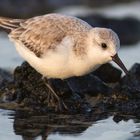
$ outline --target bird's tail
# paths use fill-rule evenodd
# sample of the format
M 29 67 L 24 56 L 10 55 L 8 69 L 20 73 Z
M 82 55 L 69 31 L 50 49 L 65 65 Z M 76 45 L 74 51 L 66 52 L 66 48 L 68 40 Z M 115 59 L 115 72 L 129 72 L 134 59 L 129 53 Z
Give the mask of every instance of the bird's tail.
M 1 27 L 6 30 L 12 30 L 19 27 L 19 25 L 22 20 L 20 19 L 14 19 L 2 17 L 0 17 L 0 27 Z

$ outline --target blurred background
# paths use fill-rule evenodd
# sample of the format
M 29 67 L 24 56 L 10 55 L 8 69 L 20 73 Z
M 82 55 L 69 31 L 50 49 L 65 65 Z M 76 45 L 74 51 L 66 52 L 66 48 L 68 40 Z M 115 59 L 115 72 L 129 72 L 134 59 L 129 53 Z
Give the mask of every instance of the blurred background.
M 140 48 L 140 42 L 139 44 L 140 36 L 140 0 L 101 0 L 103 1 L 97 0 L 0 0 L 0 16 L 10 17 L 15 18 L 29 18 L 35 16 L 54 12 L 59 13 L 76 16 L 86 21 L 94 27 L 107 27 L 112 29 L 119 35 L 121 42 L 121 49 L 119 54 L 125 64 L 129 68 L 136 62 L 140 62 L 140 54 L 139 56 Z M 23 61 L 16 52 L 14 46 L 8 39 L 6 34 L 1 29 L 0 36 L 0 67 L 10 70 L 12 70 Z
M 78 7 L 83 7 L 85 12 L 85 8 L 89 9 L 87 8 L 93 9 L 98 7 L 99 8 L 123 3 L 123 4 L 136 1 L 136 0 L 101 0 L 103 1 L 97 0 L 40 0 L 42 1 L 38 0 L 1 0 L 0 5 L 0 14 L 1 16 L 5 16 L 19 18 L 28 18 L 33 16 L 40 15 L 56 11 L 61 9 L 75 6 L 76 9 L 78 9 Z M 67 8 L 67 12 L 69 12 L 68 10 Z M 138 1 L 140 0 L 137 0 Z

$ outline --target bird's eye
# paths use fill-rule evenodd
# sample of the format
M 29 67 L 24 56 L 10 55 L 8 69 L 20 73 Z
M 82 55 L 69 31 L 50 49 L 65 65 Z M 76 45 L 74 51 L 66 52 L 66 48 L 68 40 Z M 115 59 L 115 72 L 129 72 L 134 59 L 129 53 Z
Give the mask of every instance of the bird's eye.
M 103 49 L 106 49 L 107 47 L 106 43 L 102 43 L 101 46 Z

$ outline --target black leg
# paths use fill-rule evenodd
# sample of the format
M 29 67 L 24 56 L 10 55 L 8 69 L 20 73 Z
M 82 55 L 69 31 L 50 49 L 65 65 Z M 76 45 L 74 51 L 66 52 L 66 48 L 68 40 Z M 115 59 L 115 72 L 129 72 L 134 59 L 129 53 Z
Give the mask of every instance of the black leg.
M 55 106 L 55 110 L 58 111 L 62 111 L 63 109 L 68 110 L 68 108 L 64 102 L 57 94 L 54 90 L 51 85 L 51 82 L 45 78 L 43 76 L 43 79 L 44 83 L 49 90 L 51 92 L 48 92 L 48 102 L 51 106 L 53 104 Z
M 81 101 L 81 97 L 78 93 L 77 87 L 74 86 L 76 86 L 75 83 L 74 79 L 76 78 L 70 78 L 65 80 L 67 83 L 67 84 L 69 87 L 71 89 L 74 100 L 79 101 Z

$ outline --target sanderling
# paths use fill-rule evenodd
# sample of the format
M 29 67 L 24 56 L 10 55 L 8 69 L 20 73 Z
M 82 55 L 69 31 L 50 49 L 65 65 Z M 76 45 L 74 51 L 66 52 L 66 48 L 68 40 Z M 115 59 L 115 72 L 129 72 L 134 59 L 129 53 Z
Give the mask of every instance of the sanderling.
M 122 62 L 119 58 L 117 54 L 118 50 L 120 46 L 120 42 L 118 37 L 116 33 L 110 29 L 106 28 L 100 28 L 96 27 L 94 28 L 84 21 L 80 19 L 75 17 L 58 14 L 46 14 L 48 15 L 39 16 L 28 19 L 12 19 L 0 17 L 0 26 L 4 28 L 8 31 L 10 40 L 14 42 L 17 50 L 22 57 L 37 71 L 45 77 L 52 78 L 56 78 L 65 79 L 74 76 L 81 76 L 86 74 L 97 69 L 101 65 L 108 62 L 113 60 L 115 62 L 123 69 L 125 73 L 129 73 L 125 67 Z

